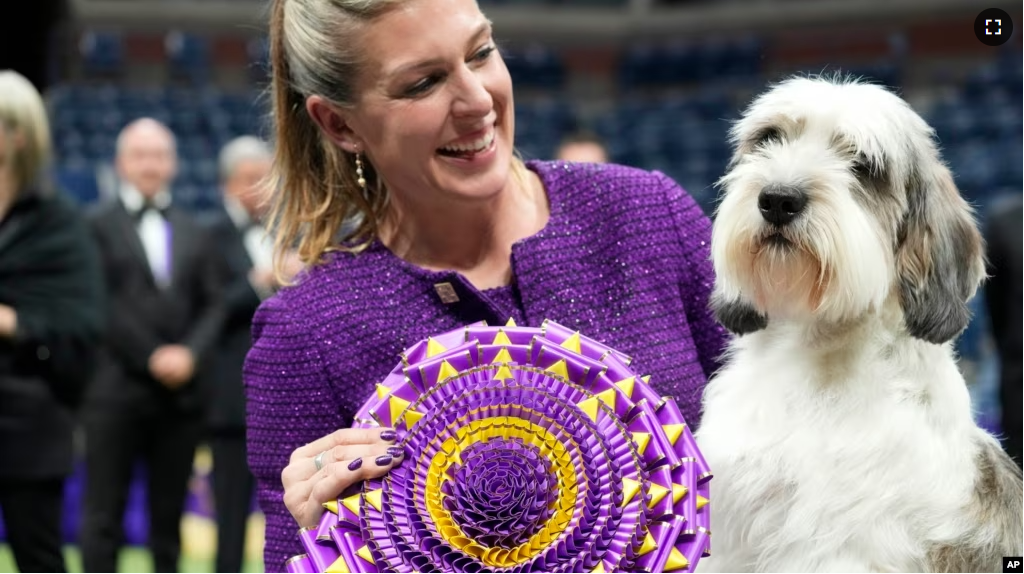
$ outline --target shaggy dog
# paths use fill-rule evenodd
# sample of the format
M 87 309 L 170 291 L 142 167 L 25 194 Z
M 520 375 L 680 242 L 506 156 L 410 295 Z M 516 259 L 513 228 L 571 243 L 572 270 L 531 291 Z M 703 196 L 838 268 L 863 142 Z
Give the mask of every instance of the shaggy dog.
M 1001 571 L 1001 557 L 1022 555 L 1022 475 L 994 438 L 976 426 L 966 385 L 949 343 L 969 324 L 968 303 L 984 276 L 983 244 L 971 212 L 941 159 L 930 126 L 899 97 L 880 87 L 842 78 L 792 78 L 758 96 L 731 131 L 736 154 L 720 184 L 724 192 L 713 229 L 712 252 L 717 279 L 711 304 L 719 321 L 735 334 L 723 368 L 706 387 L 703 420 L 696 439 L 714 474 L 711 556 L 700 562 L 700 570 L 776 572 L 854 572 Z

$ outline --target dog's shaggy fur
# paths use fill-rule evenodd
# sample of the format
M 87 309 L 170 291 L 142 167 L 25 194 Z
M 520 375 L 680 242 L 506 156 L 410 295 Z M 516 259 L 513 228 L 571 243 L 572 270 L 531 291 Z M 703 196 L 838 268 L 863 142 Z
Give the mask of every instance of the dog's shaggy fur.
M 940 158 L 931 128 L 898 96 L 880 87 L 842 78 L 792 78 L 759 95 L 732 130 L 736 155 L 720 184 L 724 192 L 714 226 L 712 251 L 717 278 L 712 304 L 719 320 L 735 334 L 723 368 L 706 388 L 703 420 L 696 437 L 712 471 L 712 555 L 700 562 L 701 570 L 778 572 L 873 571 L 1001 571 L 1001 558 L 1022 553 L 1022 478 L 1019 468 L 1004 454 L 996 440 L 975 425 L 965 384 L 949 344 L 969 323 L 968 303 L 984 276 L 983 244 L 971 211 Z M 807 202 L 802 208 L 790 205 L 791 222 L 772 222 L 764 195 L 780 188 Z

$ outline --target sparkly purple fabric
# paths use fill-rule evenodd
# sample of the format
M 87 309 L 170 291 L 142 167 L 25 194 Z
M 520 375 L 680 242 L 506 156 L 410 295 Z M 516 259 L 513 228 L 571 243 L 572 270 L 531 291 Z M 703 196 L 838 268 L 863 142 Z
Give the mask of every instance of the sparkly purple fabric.
M 714 278 L 709 256 L 711 223 L 691 197 L 665 175 L 621 166 L 532 161 L 527 166 L 540 175 L 548 192 L 552 212 L 546 228 L 514 245 L 511 262 L 517 288 L 512 299 L 483 295 L 457 273 L 426 271 L 400 260 L 378 241 L 359 255 L 337 254 L 298 283 L 264 302 L 253 321 L 253 346 L 245 365 L 248 412 L 249 464 L 259 483 L 259 500 L 266 516 L 265 570 L 283 571 L 286 559 L 302 552 L 294 522 L 284 505 L 280 475 L 294 449 L 340 428 L 347 428 L 364 400 L 390 371 L 401 351 L 433 334 L 479 321 L 502 325 L 509 319 L 508 301 L 521 305 L 518 324 L 536 326 L 547 318 L 584 333 L 610 347 L 629 351 L 634 369 L 650 375 L 657 392 L 674 398 L 691 429 L 700 423 L 700 398 L 709 375 L 716 369 L 727 335 L 714 321 L 707 304 Z

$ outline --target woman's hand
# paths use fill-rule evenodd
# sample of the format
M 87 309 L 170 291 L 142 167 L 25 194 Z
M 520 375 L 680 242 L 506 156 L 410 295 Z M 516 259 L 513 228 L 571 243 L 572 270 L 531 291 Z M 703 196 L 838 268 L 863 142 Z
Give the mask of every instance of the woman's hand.
M 340 430 L 297 449 L 292 454 L 288 465 L 282 472 L 282 483 L 284 487 L 284 503 L 298 524 L 303 528 L 316 526 L 324 510 L 323 503 L 335 499 L 346 489 L 357 482 L 381 476 L 401 461 L 405 454 L 400 447 L 393 446 L 397 437 L 393 429 L 381 428 L 360 429 L 350 428 Z

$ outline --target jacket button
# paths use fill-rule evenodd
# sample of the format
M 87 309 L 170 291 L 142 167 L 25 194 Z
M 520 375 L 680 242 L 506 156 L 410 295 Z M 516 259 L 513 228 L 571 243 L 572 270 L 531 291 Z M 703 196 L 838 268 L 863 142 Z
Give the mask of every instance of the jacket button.
M 444 304 L 452 304 L 458 302 L 459 298 L 453 286 L 448 282 L 444 282 L 442 283 L 438 283 L 434 285 L 434 289 L 441 300 Z

